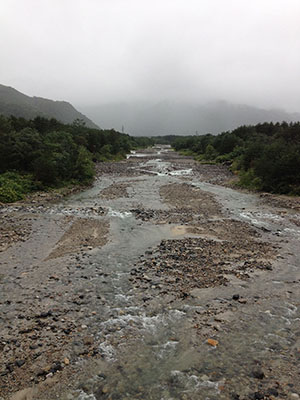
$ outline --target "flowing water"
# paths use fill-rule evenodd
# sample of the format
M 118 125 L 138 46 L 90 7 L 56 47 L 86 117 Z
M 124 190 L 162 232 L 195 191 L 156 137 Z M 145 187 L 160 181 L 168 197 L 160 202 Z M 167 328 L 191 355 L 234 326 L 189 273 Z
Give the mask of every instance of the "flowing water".
M 297 258 L 300 228 L 293 224 L 288 214 L 279 215 L 269 207 L 262 206 L 257 195 L 244 193 L 227 188 L 199 181 L 192 168 L 174 169 L 171 160 L 164 156 L 169 150 L 157 149 L 155 153 L 135 153 L 128 157 L 146 158 L 143 163 L 131 164 L 145 175 L 126 178 L 115 176 L 114 182 L 130 182 L 128 189 L 129 197 L 106 200 L 98 196 L 100 192 L 113 183 L 109 178 L 100 179 L 93 188 L 71 198 L 62 206 L 66 209 L 84 209 L 88 207 L 107 207 L 110 222 L 111 241 L 101 249 L 93 251 L 89 261 L 89 268 L 100 268 L 102 273 L 98 281 L 93 283 L 100 295 L 99 304 L 91 305 L 96 308 L 100 318 L 93 328 L 101 343 L 99 349 L 102 358 L 97 367 L 86 364 L 80 377 L 86 384 L 69 390 L 64 395 L 64 399 L 90 400 L 106 398 L 115 399 L 209 399 L 228 398 L 230 392 L 246 395 L 254 389 L 249 376 L 251 369 L 258 363 L 282 370 L 282 374 L 288 374 L 288 368 L 298 369 L 297 360 L 290 357 L 291 348 L 296 353 L 299 349 L 300 326 L 299 295 L 299 262 Z M 160 200 L 159 189 L 163 184 L 188 182 L 203 190 L 213 194 L 222 205 L 226 216 L 246 222 L 267 233 L 269 240 L 280 246 L 284 263 L 278 261 L 276 273 L 267 274 L 256 281 L 242 281 L 234 286 L 205 289 L 197 296 L 181 301 L 167 302 L 162 298 L 153 298 L 149 306 L 145 304 L 142 293 L 134 288 L 130 280 L 130 272 L 141 256 L 165 239 L 180 238 L 173 228 L 172 224 L 158 225 L 136 219 L 131 210 L 141 206 L 151 209 L 164 210 L 169 208 Z M 252 308 L 247 306 L 242 311 L 233 304 L 230 308 L 237 313 L 230 326 L 218 332 L 219 347 L 212 347 L 200 339 L 192 328 L 194 312 L 201 313 L 209 305 L 219 305 L 230 303 L 233 291 L 240 291 L 257 300 Z M 268 370 L 270 378 L 274 373 Z

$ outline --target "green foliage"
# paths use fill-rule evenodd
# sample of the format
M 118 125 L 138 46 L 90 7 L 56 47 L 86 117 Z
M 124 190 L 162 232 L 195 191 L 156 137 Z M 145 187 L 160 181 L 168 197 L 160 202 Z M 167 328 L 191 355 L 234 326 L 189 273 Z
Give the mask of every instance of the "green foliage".
M 12 202 L 23 199 L 25 194 L 37 188 L 32 179 L 32 176 L 28 175 L 21 175 L 15 172 L 7 172 L 0 175 L 0 201 L 5 203 Z
M 75 165 L 75 173 L 77 177 L 78 180 L 84 183 L 90 183 L 92 180 L 94 176 L 95 172 L 94 165 L 92 161 L 91 153 L 84 147 L 80 146 L 78 150 L 78 152 Z
M 294 194 L 300 194 L 300 123 L 289 123 L 283 122 L 274 124 L 270 123 L 257 124 L 256 126 L 242 126 L 230 132 L 225 132 L 217 136 L 213 136 L 209 134 L 201 136 L 180 137 L 176 139 L 173 145 L 175 149 L 181 152 L 194 154 L 196 160 L 201 161 L 224 163 L 231 166 L 231 170 L 239 175 L 240 180 L 239 182 L 240 186 L 277 193 Z
M 12 182 L 7 182 L 0 186 L 0 202 L 7 203 L 14 202 L 22 199 L 23 198 L 23 194 L 20 193 L 20 189 L 17 187 L 16 189 L 15 184 L 13 188 Z
M 206 147 L 205 152 L 205 158 L 206 160 L 210 160 L 210 161 L 215 159 L 217 157 L 217 153 L 214 147 L 210 144 L 209 143 Z
M 300 194 L 299 190 L 300 182 L 300 145 L 285 144 L 281 139 L 273 143 L 266 145 L 262 148 L 260 156 L 255 160 L 254 165 L 255 174 L 261 178 L 263 183 L 262 188 L 264 190 L 272 192 Z
M 54 119 L 48 119 L 41 117 L 28 121 L 22 118 L 0 116 L 0 174 L 15 171 L 21 175 L 31 174 L 31 181 L 37 182 L 40 187 L 60 187 L 71 182 L 75 182 L 85 184 L 91 182 L 95 174 L 94 161 L 122 160 L 131 149 L 151 144 L 152 140 L 148 138 L 136 138 L 111 130 L 104 130 L 88 128 L 83 120 L 76 120 L 70 125 L 63 124 Z M 8 180 L 7 175 L 1 185 L 1 201 L 14 201 L 22 198 L 22 196 L 33 188 L 26 190 L 17 175 L 12 175 Z
M 132 146 L 134 149 L 139 148 L 146 148 L 154 145 L 156 142 L 155 138 L 143 137 L 133 137 L 131 138 L 132 142 Z
M 198 154 L 192 151 L 193 150 L 186 149 L 184 150 L 180 150 L 180 154 L 186 156 L 195 156 Z
M 253 170 L 252 168 L 247 171 L 242 171 L 240 172 L 238 186 L 254 190 L 261 190 L 262 188 L 262 182 L 261 178 L 257 177 L 255 174 L 254 168 Z

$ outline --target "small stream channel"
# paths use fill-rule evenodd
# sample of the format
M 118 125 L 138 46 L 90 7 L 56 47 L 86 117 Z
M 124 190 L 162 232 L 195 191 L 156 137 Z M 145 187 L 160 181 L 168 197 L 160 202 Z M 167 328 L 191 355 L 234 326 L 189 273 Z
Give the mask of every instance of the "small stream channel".
M 248 376 L 256 363 L 269 364 L 280 369 L 281 362 L 286 362 L 290 348 L 299 348 L 300 326 L 299 298 L 299 262 L 295 256 L 298 250 L 300 231 L 286 216 L 274 214 L 273 210 L 261 206 L 256 195 L 243 193 L 227 188 L 198 181 L 192 174 L 192 169 L 174 170 L 171 163 L 164 160 L 162 150 L 157 150 L 157 154 L 133 154 L 136 158 L 152 157 L 136 167 L 146 175 L 130 178 L 134 183 L 129 189 L 130 197 L 107 200 L 99 198 L 99 192 L 112 183 L 108 178 L 99 180 L 93 188 L 69 199 L 65 206 L 74 207 L 96 206 L 109 207 L 110 232 L 111 238 L 109 243 L 101 249 L 93 251 L 89 259 L 90 267 L 100 266 L 105 276 L 105 282 L 99 278 L 98 287 L 105 304 L 100 306 L 101 316 L 97 328 L 101 343 L 99 351 L 103 358 L 97 371 L 88 367 L 81 378 L 88 384 L 77 390 L 68 390 L 63 398 L 80 400 L 117 399 L 212 399 L 227 398 L 223 393 L 224 385 L 230 386 L 230 391 L 244 395 L 254 390 Z M 160 200 L 159 187 L 169 183 L 182 182 L 182 176 L 188 182 L 203 190 L 214 194 L 223 207 L 226 216 L 248 222 L 264 232 L 271 241 L 281 245 L 285 264 L 277 262 L 277 271 L 254 282 L 243 282 L 233 287 L 222 287 L 204 291 L 202 296 L 164 304 L 164 298 L 153 299 L 150 306 L 146 306 L 142 295 L 134 289 L 129 279 L 131 270 L 141 256 L 165 239 L 181 238 L 173 234 L 172 225 L 155 225 L 137 220 L 130 210 L 140 205 L 153 209 L 168 209 Z M 219 347 L 214 348 L 199 340 L 192 327 L 195 310 L 201 313 L 208 305 L 229 303 L 235 290 L 257 300 L 255 307 L 236 310 L 236 317 L 227 332 L 218 332 Z M 129 181 L 117 176 L 115 182 Z M 291 283 L 291 289 L 286 289 L 287 281 Z M 298 368 L 296 363 L 290 367 Z

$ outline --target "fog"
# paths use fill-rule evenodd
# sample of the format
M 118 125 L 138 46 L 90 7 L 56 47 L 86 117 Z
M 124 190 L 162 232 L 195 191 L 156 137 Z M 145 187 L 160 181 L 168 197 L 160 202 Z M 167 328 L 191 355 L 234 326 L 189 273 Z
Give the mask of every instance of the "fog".
M 0 46 L 1 50 L 0 83 L 14 87 L 27 94 L 69 101 L 80 109 L 113 102 L 154 102 L 167 101 L 203 103 L 216 100 L 222 100 L 267 108 L 281 108 L 290 111 L 300 111 L 299 83 L 300 79 L 300 0 L 152 0 L 1 0 L 0 5 Z

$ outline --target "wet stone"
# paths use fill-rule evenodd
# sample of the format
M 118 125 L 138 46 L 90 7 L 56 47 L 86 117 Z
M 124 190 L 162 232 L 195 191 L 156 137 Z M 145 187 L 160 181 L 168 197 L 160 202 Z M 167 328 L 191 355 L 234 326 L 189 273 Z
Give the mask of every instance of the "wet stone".
M 266 397 L 265 396 L 264 392 L 260 391 L 258 391 L 256 392 L 249 395 L 251 396 L 249 396 L 251 400 L 262 400 Z
M 25 363 L 25 360 L 16 360 L 16 362 L 15 362 L 18 367 L 22 367 Z
M 254 369 L 252 372 L 252 376 L 257 379 L 262 380 L 265 376 L 264 372 L 260 369 Z
M 300 398 L 300 396 L 296 393 L 292 393 L 289 395 L 289 399 L 292 400 L 299 400 Z
M 7 371 L 11 373 L 14 371 L 14 367 L 13 364 L 10 363 L 6 365 Z
M 267 389 L 266 393 L 268 394 L 266 395 L 277 397 L 279 396 L 279 393 L 277 389 L 275 388 L 270 388 L 268 389 Z

